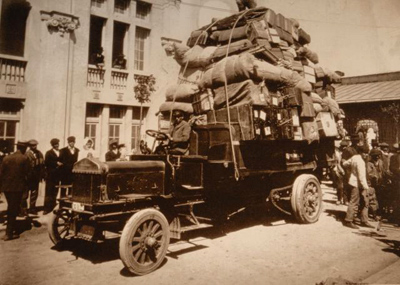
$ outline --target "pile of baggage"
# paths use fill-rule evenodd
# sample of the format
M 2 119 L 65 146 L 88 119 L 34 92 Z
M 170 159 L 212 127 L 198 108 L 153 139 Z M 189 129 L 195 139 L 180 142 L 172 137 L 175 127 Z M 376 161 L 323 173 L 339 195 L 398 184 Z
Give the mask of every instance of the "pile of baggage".
M 178 109 L 190 114 L 199 115 L 206 114 L 208 123 L 226 122 L 227 107 L 236 126 L 239 139 L 264 139 L 268 140 L 283 139 L 315 141 L 322 137 L 334 137 L 338 135 L 336 121 L 342 118 L 343 114 L 335 100 L 335 90 L 332 84 L 339 83 L 343 74 L 318 66 L 318 55 L 308 47 L 312 38 L 303 30 L 295 19 L 289 19 L 280 14 L 276 14 L 273 10 L 262 7 L 252 8 L 222 19 L 214 19 L 212 23 L 192 32 L 186 44 L 174 44 L 171 48 L 175 59 L 181 66 L 178 83 L 168 88 L 166 92 L 166 101 L 160 107 L 160 113 L 166 113 Z

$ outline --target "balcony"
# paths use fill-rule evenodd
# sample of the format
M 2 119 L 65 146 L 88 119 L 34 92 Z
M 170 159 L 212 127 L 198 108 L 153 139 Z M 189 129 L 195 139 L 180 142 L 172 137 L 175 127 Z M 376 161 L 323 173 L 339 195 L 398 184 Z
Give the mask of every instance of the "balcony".
M 26 98 L 27 89 L 25 81 L 25 75 L 27 63 L 27 60 L 21 57 L 0 54 L 0 90 L 4 90 L 0 94 L 1 97 L 10 98 L 22 99 Z
M 150 75 L 142 71 L 111 68 L 104 68 L 104 66 L 98 66 L 89 64 L 87 71 L 87 80 L 86 84 L 87 90 L 87 101 L 93 103 L 132 105 L 139 105 L 134 96 L 135 75 L 142 75 L 146 76 Z

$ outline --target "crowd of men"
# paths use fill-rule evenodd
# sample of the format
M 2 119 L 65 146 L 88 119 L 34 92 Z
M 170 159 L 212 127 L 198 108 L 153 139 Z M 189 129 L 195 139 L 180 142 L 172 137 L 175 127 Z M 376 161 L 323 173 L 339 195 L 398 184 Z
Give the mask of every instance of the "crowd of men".
M 67 137 L 68 145 L 60 150 L 60 140 L 56 138 L 50 139 L 51 149 L 46 152 L 44 156 L 38 149 L 38 141 L 33 139 L 27 142 L 18 141 L 16 144 L 17 151 L 9 155 L 3 157 L 0 167 L 0 193 L 4 192 L 8 207 L 7 210 L 7 226 L 4 240 L 11 240 L 19 237 L 16 226 L 16 219 L 18 215 L 25 217 L 29 214 L 37 215 L 38 213 L 36 205 L 40 182 L 45 181 L 45 192 L 43 214 L 47 214 L 53 211 L 57 203 L 56 199 L 59 194 L 61 198 L 66 196 L 66 192 L 72 185 L 73 178 L 72 173 L 73 166 L 78 160 L 88 157 L 96 157 L 93 140 L 86 138 L 82 150 L 75 147 L 76 140 L 74 136 Z M 169 134 L 166 134 L 168 141 L 167 145 L 169 153 L 180 154 L 185 154 L 188 150 L 188 142 L 191 129 L 189 124 L 184 119 L 184 114 L 179 111 L 174 111 L 173 115 L 174 121 L 172 122 Z M 128 160 L 124 144 L 119 144 L 117 140 L 111 140 L 109 145 L 110 149 L 105 155 L 105 161 L 119 161 Z M 151 152 L 142 140 L 144 150 L 143 153 L 147 153 Z
M 362 227 L 373 227 L 369 222 L 370 216 L 380 221 L 385 214 L 394 214 L 397 223 L 400 222 L 395 204 L 400 201 L 400 153 L 399 144 L 394 144 L 390 153 L 388 143 L 378 143 L 375 139 L 371 143 L 370 147 L 366 141 L 361 140 L 359 136 L 355 135 L 348 140 L 342 140 L 335 150 L 335 155 L 338 162 L 332 170 L 332 179 L 337 192 L 337 204 L 344 204 L 348 206 L 344 225 L 354 229 L 358 228 L 354 221 L 359 220 Z

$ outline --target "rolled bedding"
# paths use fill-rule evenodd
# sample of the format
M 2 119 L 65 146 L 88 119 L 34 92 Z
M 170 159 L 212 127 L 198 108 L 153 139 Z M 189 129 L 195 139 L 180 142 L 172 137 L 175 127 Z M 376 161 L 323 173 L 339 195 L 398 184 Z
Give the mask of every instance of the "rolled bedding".
M 159 110 L 161 113 L 170 112 L 174 110 L 180 110 L 186 113 L 192 114 L 193 112 L 193 108 L 191 103 L 179 102 L 166 102 L 162 103 L 159 109 Z
M 166 91 L 166 101 L 170 101 L 183 102 L 191 103 L 192 99 L 192 95 L 198 92 L 199 92 L 199 90 L 198 86 L 193 84 L 187 83 L 184 83 L 180 84 L 175 84 L 168 87 Z

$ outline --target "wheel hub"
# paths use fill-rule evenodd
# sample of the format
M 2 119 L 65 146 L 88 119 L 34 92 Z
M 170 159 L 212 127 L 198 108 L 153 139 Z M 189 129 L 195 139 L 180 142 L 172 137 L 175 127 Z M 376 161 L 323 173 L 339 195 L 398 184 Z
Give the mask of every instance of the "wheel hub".
M 152 248 L 156 247 L 157 243 L 157 240 L 153 237 L 150 236 L 146 238 L 144 244 L 145 242 L 146 247 L 148 248 Z

